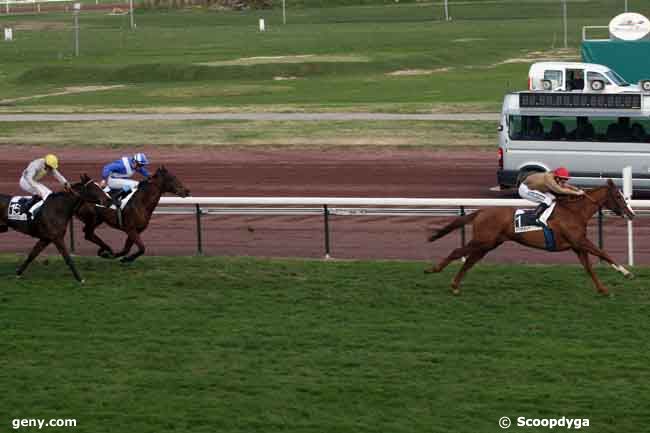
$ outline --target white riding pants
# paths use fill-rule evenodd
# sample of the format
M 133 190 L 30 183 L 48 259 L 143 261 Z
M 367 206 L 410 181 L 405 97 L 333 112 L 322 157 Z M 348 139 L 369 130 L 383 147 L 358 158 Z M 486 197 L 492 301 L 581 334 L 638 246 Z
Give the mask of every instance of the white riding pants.
M 23 177 L 21 177 L 19 184 L 22 189 L 32 195 L 38 195 L 44 200 L 53 192 L 44 185 L 35 181 L 33 185 L 30 183 Z
M 525 199 L 532 201 L 536 203 L 545 203 L 548 207 L 542 214 L 539 219 L 541 222 L 546 223 L 548 219 L 552 213 L 555 207 L 555 203 L 556 197 L 552 194 L 530 189 L 525 183 L 521 183 L 518 191 L 520 196 Z
M 136 189 L 140 182 L 134 180 L 123 178 L 109 177 L 107 181 L 107 185 L 108 185 L 110 189 L 114 189 L 117 190 L 122 189 L 131 190 Z

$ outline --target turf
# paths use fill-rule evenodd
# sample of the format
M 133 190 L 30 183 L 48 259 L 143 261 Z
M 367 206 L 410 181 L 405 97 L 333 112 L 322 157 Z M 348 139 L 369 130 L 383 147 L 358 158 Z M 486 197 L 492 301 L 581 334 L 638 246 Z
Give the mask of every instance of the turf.
M 245 258 L 145 258 L 130 267 L 89 258 L 75 258 L 88 284 L 78 287 L 58 258 L 34 264 L 21 281 L 12 276 L 19 256 L 0 256 L 0 354 L 0 425 L 9 426 L 13 418 L 76 418 L 78 432 L 254 432 L 495 432 L 501 416 L 589 418 L 592 432 L 643 431 L 647 422 L 650 375 L 646 357 L 650 297 L 645 287 L 650 269 L 636 268 L 637 280 L 627 281 L 604 267 L 597 270 L 614 294 L 611 298 L 597 295 L 581 269 L 573 266 L 507 266 L 479 265 L 468 275 L 462 296 L 453 297 L 448 289 L 455 267 L 435 276 L 422 274 L 425 263 L 268 260 Z M 513 427 L 511 431 L 540 431 Z
M 196 7 L 179 10 L 137 10 L 137 31 L 128 30 L 128 17 L 87 11 L 81 12 L 81 57 L 71 57 L 72 35 L 70 14 L 45 14 L 0 16 L 0 26 L 16 27 L 15 42 L 0 44 L 2 100 L 56 92 L 68 87 L 104 84 L 122 84 L 127 87 L 96 92 L 78 93 L 6 103 L 5 111 L 138 109 L 171 108 L 205 109 L 219 107 L 235 110 L 250 106 L 270 106 L 282 109 L 357 110 L 361 107 L 369 111 L 388 110 L 415 111 L 435 109 L 441 104 L 459 104 L 476 109 L 496 111 L 505 92 L 525 87 L 528 64 L 538 58 L 577 57 L 582 25 L 605 24 L 624 7 L 609 0 L 569 1 L 569 51 L 561 51 L 563 31 L 560 8 L 556 1 L 533 1 L 469 1 L 450 5 L 454 21 L 441 21 L 441 3 L 409 2 L 289 2 L 288 22 L 284 26 L 280 8 L 259 11 L 227 12 Z M 270 31 L 263 33 L 257 31 L 257 19 L 266 18 Z M 238 61 L 252 57 L 268 58 L 253 64 Z M 268 57 L 304 56 L 290 62 Z M 424 75 L 396 75 L 392 73 L 415 70 Z

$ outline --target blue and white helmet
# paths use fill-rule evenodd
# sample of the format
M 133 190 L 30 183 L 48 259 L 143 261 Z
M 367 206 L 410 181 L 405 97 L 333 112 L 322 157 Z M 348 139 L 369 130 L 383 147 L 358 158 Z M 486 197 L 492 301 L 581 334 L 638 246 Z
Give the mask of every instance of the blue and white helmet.
M 149 162 L 145 154 L 143 153 L 136 153 L 133 157 L 133 161 L 141 165 L 147 165 L 150 163 Z

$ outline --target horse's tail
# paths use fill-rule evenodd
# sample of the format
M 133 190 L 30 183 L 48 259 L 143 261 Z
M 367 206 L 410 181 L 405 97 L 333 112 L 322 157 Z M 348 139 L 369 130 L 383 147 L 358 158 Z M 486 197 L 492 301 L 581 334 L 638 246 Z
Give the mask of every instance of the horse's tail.
M 469 223 L 473 221 L 479 213 L 478 211 L 471 214 L 462 216 L 456 218 L 451 222 L 447 225 L 433 232 L 429 238 L 429 242 L 432 242 L 443 237 L 453 231 L 464 226 Z

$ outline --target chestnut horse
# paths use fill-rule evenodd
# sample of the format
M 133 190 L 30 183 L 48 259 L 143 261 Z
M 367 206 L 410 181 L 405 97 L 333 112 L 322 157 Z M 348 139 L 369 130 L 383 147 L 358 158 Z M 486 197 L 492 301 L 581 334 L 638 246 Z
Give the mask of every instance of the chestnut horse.
M 108 202 L 109 198 L 93 180 L 84 174 L 81 178 L 81 182 L 72 185 L 70 192 L 53 193 L 48 196 L 39 211 L 31 222 L 8 220 L 8 207 L 12 197 L 7 195 L 0 194 L 0 232 L 5 231 L 9 228 L 39 239 L 27 258 L 17 270 L 17 275 L 21 276 L 28 266 L 50 243 L 54 244 L 77 280 L 83 282 L 65 246 L 64 237 L 71 219 L 79 207 L 90 203 L 103 204 Z
M 161 197 L 164 193 L 172 193 L 184 198 L 189 195 L 189 190 L 184 187 L 178 179 L 163 166 L 157 170 L 153 176 L 139 184 L 138 189 L 133 195 L 122 211 L 121 223 L 116 210 L 107 207 L 88 204 L 79 208 L 76 215 L 84 224 L 85 239 L 94 243 L 100 247 L 96 255 L 105 258 L 114 258 L 123 257 L 121 261 L 125 263 L 132 262 L 146 251 L 140 235 L 147 227 L 154 211 L 158 204 Z M 124 248 L 116 254 L 104 241 L 95 234 L 95 229 L 104 222 L 110 226 L 126 233 L 127 237 Z M 127 257 L 134 243 L 138 246 L 138 251 Z
M 548 226 L 553 230 L 556 243 L 556 251 L 564 251 L 570 249 L 574 251 L 599 292 L 606 295 L 609 291 L 599 280 L 592 269 L 589 254 L 601 258 L 626 277 L 631 279 L 634 275 L 617 263 L 606 253 L 593 244 L 586 236 L 586 228 L 590 219 L 601 207 L 609 209 L 619 216 L 625 216 L 632 219 L 635 215 L 612 180 L 608 179 L 606 186 L 593 189 L 576 198 L 558 197 L 557 204 Z M 491 207 L 457 218 L 443 228 L 433 232 L 428 241 L 432 242 L 465 225 L 471 223 L 473 227 L 472 240 L 465 246 L 454 250 L 450 255 L 437 265 L 424 271 L 430 273 L 440 272 L 451 262 L 465 257 L 465 262 L 452 281 L 453 294 L 459 294 L 461 282 L 466 272 L 489 252 L 507 241 L 513 241 L 532 248 L 545 249 L 545 238 L 542 230 L 514 233 L 514 220 L 515 208 L 501 207 Z

